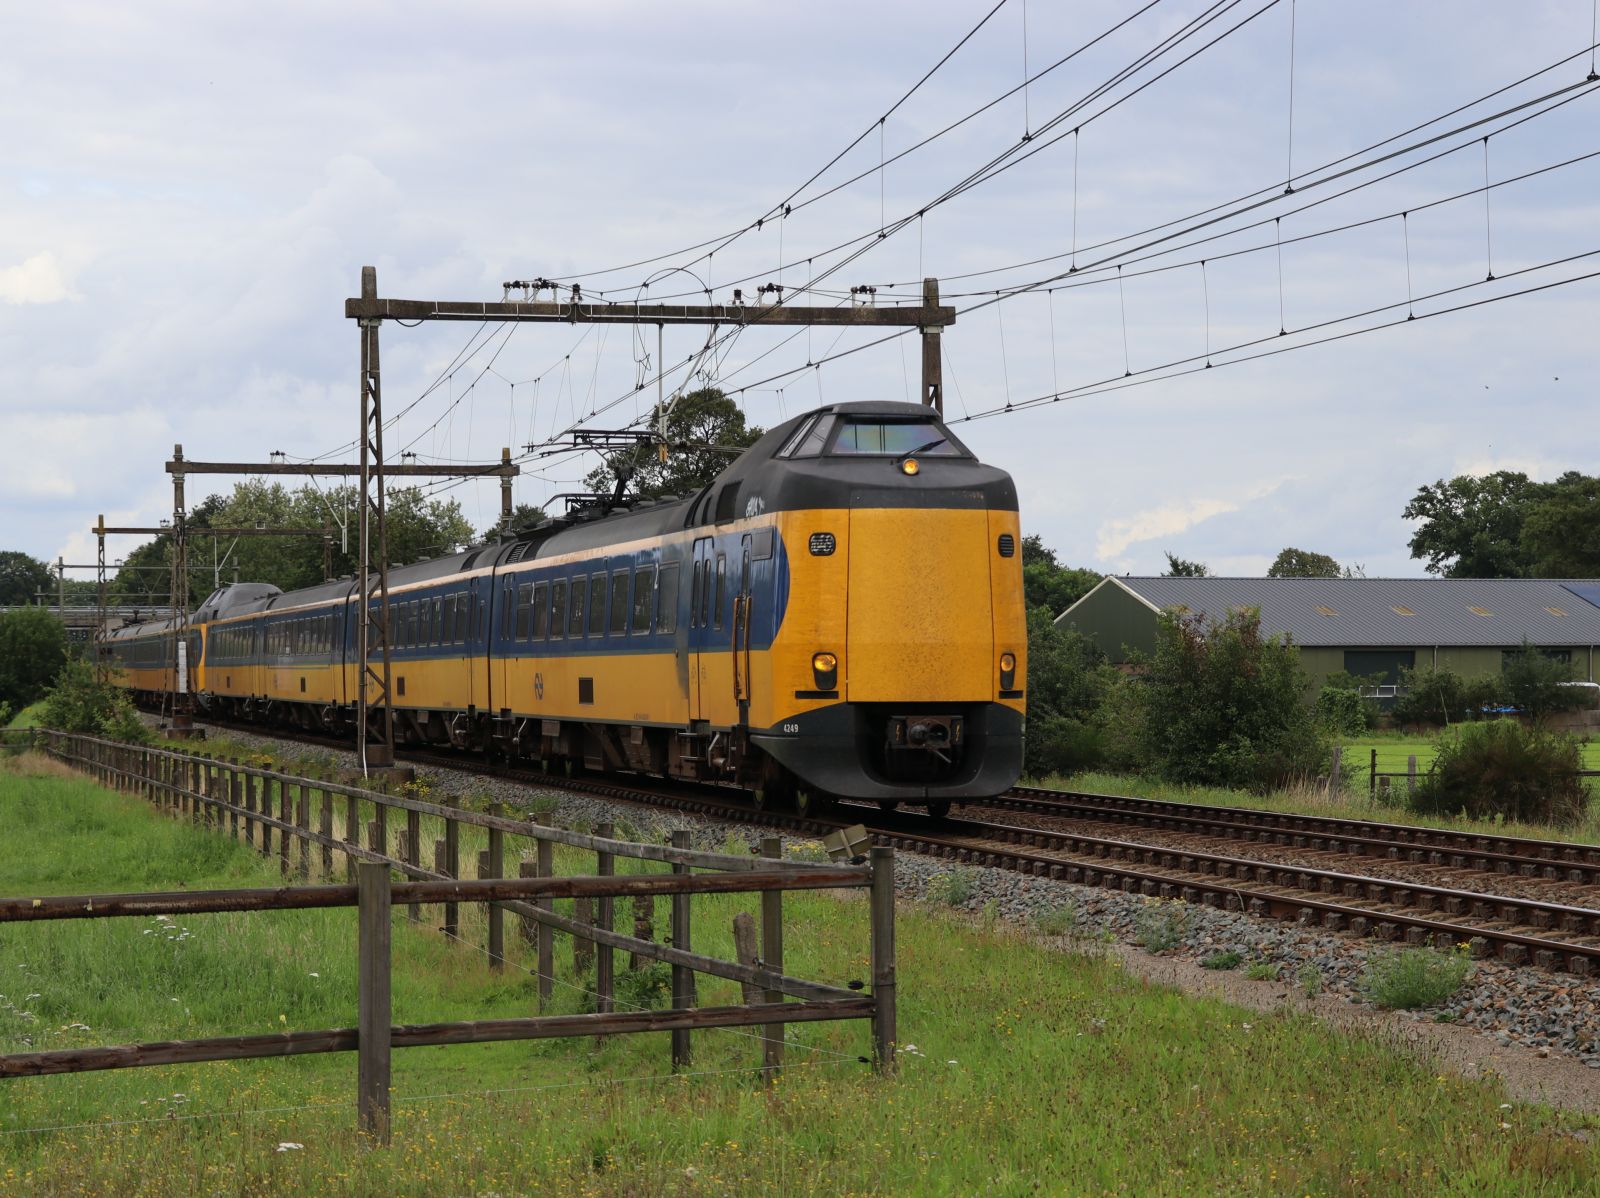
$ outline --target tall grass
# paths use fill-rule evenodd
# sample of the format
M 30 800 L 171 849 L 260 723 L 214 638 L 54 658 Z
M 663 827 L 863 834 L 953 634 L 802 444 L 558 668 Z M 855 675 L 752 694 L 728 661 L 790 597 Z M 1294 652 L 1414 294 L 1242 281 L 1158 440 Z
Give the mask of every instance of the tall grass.
M 1304 1016 L 1254 1014 L 1127 978 L 1114 959 L 1065 955 L 1025 937 L 911 906 L 899 918 L 901 1065 L 895 1080 L 877 1079 L 862 1063 L 862 1026 L 791 1026 L 788 1070 L 770 1090 L 755 1078 L 760 1045 L 745 1032 L 696 1034 L 694 1073 L 669 1080 L 666 1035 L 400 1051 L 395 1058 L 395 1142 L 389 1150 L 363 1150 L 353 1130 L 354 1059 L 348 1055 L 123 1071 L 0 1082 L 0 1193 L 172 1195 L 737 1194 L 1545 1194 L 1591 1192 L 1600 1178 L 1595 1149 L 1566 1135 L 1571 1122 L 1540 1108 L 1499 1109 L 1505 1093 L 1493 1082 L 1459 1080 L 1410 1062 L 1376 1039 L 1337 1035 Z M 13 926 L 0 930 L 0 990 L 34 1016 L 0 1030 L 3 1050 L 351 1023 L 354 1009 L 352 912 L 197 917 L 163 931 L 154 921 L 116 920 Z M 135 801 L 20 764 L 0 776 L 5 813 L 30 811 L 26 843 L 0 838 L 0 894 L 263 881 L 276 869 L 218 836 L 154 816 Z M 475 947 L 452 944 L 396 914 L 396 1020 L 528 1014 L 534 999 L 526 974 L 491 975 Z M 864 900 L 858 895 L 786 896 L 788 970 L 839 981 L 867 976 Z M 730 917 L 753 899 L 696 897 L 695 948 L 731 952 Z M 562 1009 L 583 1004 L 563 951 Z M 700 1001 L 737 1001 L 735 986 L 704 982 Z M 54 880 L 31 857 L 74 871 Z M 91 1120 L 99 1127 L 20 1132 Z

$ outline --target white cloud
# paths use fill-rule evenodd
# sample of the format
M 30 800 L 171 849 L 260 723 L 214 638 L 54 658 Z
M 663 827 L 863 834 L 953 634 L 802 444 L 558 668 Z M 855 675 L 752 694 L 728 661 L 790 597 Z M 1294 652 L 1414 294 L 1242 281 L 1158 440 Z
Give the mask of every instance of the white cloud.
M 50 304 L 78 298 L 67 283 L 60 265 L 53 253 L 43 252 L 30 257 L 18 265 L 0 269 L 0 300 L 10 304 Z
M 1139 512 L 1127 518 L 1111 520 L 1101 525 L 1097 535 L 1096 554 L 1102 560 L 1117 558 L 1131 545 L 1163 537 L 1174 536 L 1217 516 L 1240 511 L 1245 505 L 1270 495 L 1290 479 L 1279 478 L 1253 488 L 1235 499 L 1201 498 L 1177 501 Z

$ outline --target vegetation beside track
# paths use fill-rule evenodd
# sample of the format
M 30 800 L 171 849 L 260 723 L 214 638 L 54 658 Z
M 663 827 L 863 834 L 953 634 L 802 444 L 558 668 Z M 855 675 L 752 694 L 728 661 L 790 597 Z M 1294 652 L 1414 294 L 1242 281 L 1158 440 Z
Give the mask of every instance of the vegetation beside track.
M 864 1028 L 791 1027 L 790 1068 L 770 1093 L 755 1082 L 756 1041 L 736 1031 L 696 1035 L 696 1074 L 668 1080 L 666 1036 L 410 1050 L 395 1055 L 396 1133 L 392 1149 L 367 1152 L 353 1133 L 354 1060 L 348 1054 L 6 1081 L 0 1119 L 0 1189 L 17 1193 L 171 1195 L 195 1192 L 393 1194 L 564 1192 L 600 1195 L 782 1193 L 1523 1194 L 1584 1192 L 1600 1181 L 1598 1150 L 1569 1133 L 1585 1122 L 1535 1107 L 1505 1108 L 1497 1085 L 1441 1076 L 1371 1039 L 1334 1034 L 1305 1016 L 1253 1014 L 1137 982 L 1110 960 L 912 908 L 900 920 L 902 1063 L 897 1080 L 876 1080 L 856 1058 L 867 1046 Z M 0 1047 L 7 1051 L 218 1033 L 349 1025 L 356 1004 L 351 913 L 330 911 L 11 926 L 0 932 Z M 10 834 L 0 842 L 0 894 L 265 883 L 278 869 L 220 836 L 170 821 L 31 754 L 0 764 Z M 400 1022 L 528 1012 L 532 979 L 513 969 L 497 979 L 475 947 L 453 944 L 396 917 L 395 1019 Z M 795 972 L 848 979 L 864 970 L 864 912 L 856 899 L 793 895 L 788 959 Z M 730 917 L 746 899 L 697 900 L 696 945 L 725 951 Z M 567 1010 L 582 1004 L 569 973 L 556 993 Z

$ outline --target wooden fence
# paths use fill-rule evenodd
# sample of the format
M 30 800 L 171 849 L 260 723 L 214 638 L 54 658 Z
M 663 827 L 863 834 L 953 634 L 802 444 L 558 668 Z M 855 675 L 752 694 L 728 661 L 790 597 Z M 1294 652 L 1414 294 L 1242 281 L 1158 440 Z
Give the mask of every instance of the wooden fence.
M 858 1018 L 872 1021 L 875 1068 L 892 1070 L 896 1033 L 893 850 L 879 847 L 848 865 L 783 861 L 778 838 L 764 838 L 760 858 L 691 850 L 687 832 L 675 832 L 670 847 L 617 840 L 605 824 L 593 835 L 508 817 L 497 808 L 480 812 L 285 773 L 206 755 L 131 745 L 96 737 L 36 730 L 35 746 L 115 789 L 144 797 L 162 811 L 235 838 L 278 860 L 282 874 L 322 882 L 271 889 L 0 899 L 0 922 L 348 907 L 358 908 L 359 1012 L 354 1028 L 0 1055 L 0 1077 L 339 1051 L 358 1052 L 358 1110 L 361 1128 L 384 1141 L 389 1133 L 389 1053 L 393 1047 L 669 1031 L 674 1068 L 688 1066 L 694 1029 L 761 1026 L 764 1071 L 769 1076 L 782 1067 L 784 1024 Z M 396 1027 L 389 1024 L 390 912 L 398 904 L 416 921 L 424 904 L 443 904 L 443 932 L 460 937 L 460 903 L 487 903 L 484 946 L 493 968 L 505 966 L 504 915 L 516 914 L 536 947 L 540 1010 L 552 996 L 555 933 L 573 936 L 576 957 L 594 962 L 594 1013 Z M 870 889 L 871 993 L 783 974 L 783 891 L 852 888 Z M 693 952 L 692 894 L 760 893 L 762 910 L 759 952 L 747 920 L 736 961 Z M 666 1010 L 618 1011 L 614 1002 L 614 953 L 619 950 L 672 967 L 672 1006 Z M 672 897 L 671 944 L 657 943 L 637 921 L 633 936 L 613 928 L 617 897 Z M 747 1002 L 741 1006 L 697 1007 L 695 974 L 740 982 Z M 595 853 L 595 874 L 557 877 L 553 862 L 555 844 Z M 462 829 L 482 829 L 487 847 L 478 854 L 476 881 L 459 877 Z M 506 836 L 532 841 L 534 855 L 515 878 L 505 877 Z M 422 818 L 442 824 L 432 870 L 419 863 Z M 617 858 L 666 863 L 672 873 L 617 875 Z M 407 823 L 395 846 L 389 832 L 389 815 L 398 813 Z M 556 898 L 575 898 L 574 918 L 554 911 Z M 410 880 L 391 883 L 391 870 Z

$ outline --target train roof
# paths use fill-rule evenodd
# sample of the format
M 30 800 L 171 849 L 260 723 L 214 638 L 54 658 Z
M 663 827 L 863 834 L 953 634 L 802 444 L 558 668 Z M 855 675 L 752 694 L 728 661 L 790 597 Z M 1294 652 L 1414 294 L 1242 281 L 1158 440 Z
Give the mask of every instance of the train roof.
M 894 506 L 924 506 L 937 497 L 939 504 L 1016 510 L 1015 486 L 1006 472 L 979 462 L 928 406 L 904 402 L 871 400 L 835 403 L 808 410 L 770 429 L 694 496 L 639 501 L 614 507 L 581 509 L 496 542 L 433 559 L 389 568 L 390 590 L 462 573 L 663 536 L 669 533 L 797 507 L 847 507 L 867 496 L 873 503 Z M 956 451 L 926 460 L 921 474 L 911 478 L 898 469 L 884 469 L 887 455 L 783 456 L 800 427 L 828 417 L 881 416 L 892 422 L 928 423 L 932 436 Z M 271 611 L 349 599 L 356 589 L 353 579 L 347 578 L 318 586 L 239 602 L 223 610 L 222 618 L 257 610 Z

